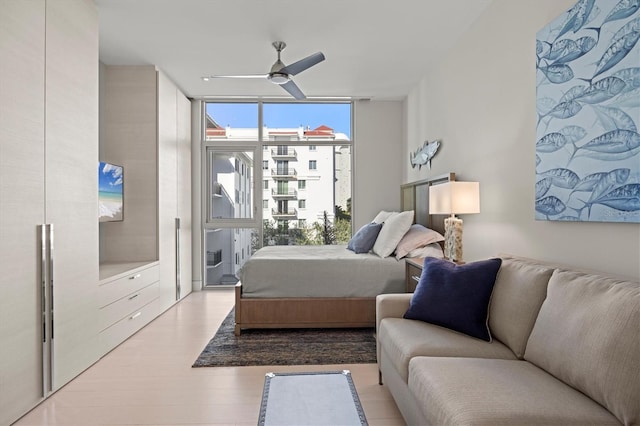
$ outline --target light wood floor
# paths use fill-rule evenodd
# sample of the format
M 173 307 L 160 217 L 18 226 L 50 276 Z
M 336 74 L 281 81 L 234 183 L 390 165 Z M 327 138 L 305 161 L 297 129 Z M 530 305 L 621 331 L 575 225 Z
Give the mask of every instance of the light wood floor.
M 377 385 L 377 366 L 373 364 L 265 367 L 190 368 L 192 364 L 234 304 L 233 290 L 216 290 L 193 293 L 122 344 L 18 421 L 16 425 L 253 425 L 257 423 L 265 372 L 281 372 L 350 369 L 369 425 L 404 425 L 402 418 L 386 387 Z

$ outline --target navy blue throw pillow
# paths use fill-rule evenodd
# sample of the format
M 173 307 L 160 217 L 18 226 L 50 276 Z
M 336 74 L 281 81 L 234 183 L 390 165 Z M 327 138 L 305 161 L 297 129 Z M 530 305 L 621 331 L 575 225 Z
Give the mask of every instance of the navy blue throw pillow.
M 372 222 L 361 227 L 351 239 L 348 243 L 347 248 L 358 254 L 361 253 L 368 253 L 373 247 L 380 231 L 383 225 L 382 223 L 376 223 Z
M 491 337 L 488 325 L 488 309 L 496 277 L 501 265 L 501 259 L 497 258 L 485 260 L 459 265 L 443 259 L 426 257 L 421 277 L 410 302 L 410 307 L 404 315 L 406 319 L 419 320 L 444 327 L 490 342 Z

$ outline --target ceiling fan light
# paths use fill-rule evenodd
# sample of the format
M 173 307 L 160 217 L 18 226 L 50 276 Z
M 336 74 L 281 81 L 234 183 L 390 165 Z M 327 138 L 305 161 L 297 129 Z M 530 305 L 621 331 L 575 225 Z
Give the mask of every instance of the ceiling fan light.
M 274 83 L 280 85 L 287 83 L 290 79 L 288 74 L 280 73 L 270 73 L 268 77 L 269 80 Z

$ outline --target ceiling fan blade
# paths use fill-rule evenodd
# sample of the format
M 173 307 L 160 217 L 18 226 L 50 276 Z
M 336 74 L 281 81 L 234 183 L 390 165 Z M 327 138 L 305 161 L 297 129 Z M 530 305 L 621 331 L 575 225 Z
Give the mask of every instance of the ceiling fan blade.
M 283 88 L 297 100 L 301 100 L 306 98 L 302 91 L 299 88 L 291 79 L 287 83 L 280 85 Z
M 325 60 L 325 55 L 321 52 L 317 52 L 305 58 L 286 66 L 279 71 L 285 73 L 293 76 Z
M 245 75 L 215 75 L 207 76 L 203 77 L 203 79 L 212 78 L 230 78 L 249 79 L 256 79 L 260 78 L 265 79 L 268 77 L 268 74 L 247 74 Z

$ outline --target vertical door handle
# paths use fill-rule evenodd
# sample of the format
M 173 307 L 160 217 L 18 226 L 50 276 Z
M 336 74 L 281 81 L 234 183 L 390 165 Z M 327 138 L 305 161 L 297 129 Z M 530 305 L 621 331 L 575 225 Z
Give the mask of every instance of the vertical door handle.
M 181 218 L 175 218 L 175 250 L 176 272 L 176 300 L 180 300 L 181 294 L 181 281 L 180 256 L 180 236 Z
M 49 357 L 48 361 L 49 365 L 48 390 L 50 393 L 53 389 L 54 377 L 55 372 L 54 371 L 55 362 L 54 357 L 54 336 L 55 332 L 54 317 L 55 316 L 54 309 L 54 286 L 55 282 L 54 277 L 54 225 L 49 223 L 49 236 L 48 240 L 49 248 L 48 272 L 49 278 L 49 302 L 48 306 L 49 312 L 49 337 L 50 335 L 49 344 Z
M 39 225 L 40 231 L 40 241 L 41 259 L 40 276 L 41 308 L 42 355 L 41 353 L 42 369 L 42 375 L 41 379 L 42 389 L 42 396 L 43 398 L 47 396 L 48 359 L 49 355 L 48 348 L 47 323 L 47 304 L 48 300 L 47 296 L 48 270 L 48 235 L 47 231 L 48 229 L 46 224 Z
M 53 312 L 54 258 L 54 237 L 52 224 L 42 224 L 40 227 L 40 233 L 41 267 L 40 276 L 42 335 L 42 396 L 45 397 L 52 391 L 53 383 L 53 348 L 54 326 Z

